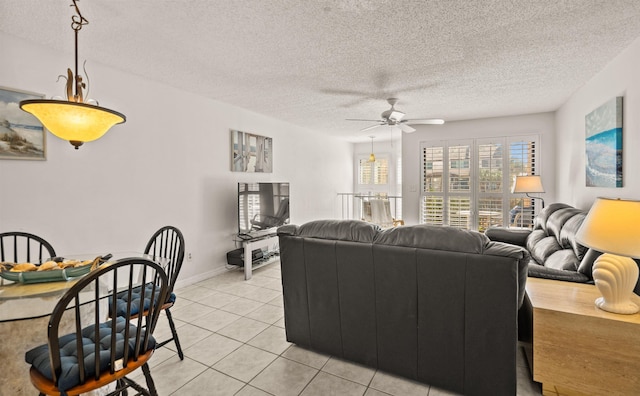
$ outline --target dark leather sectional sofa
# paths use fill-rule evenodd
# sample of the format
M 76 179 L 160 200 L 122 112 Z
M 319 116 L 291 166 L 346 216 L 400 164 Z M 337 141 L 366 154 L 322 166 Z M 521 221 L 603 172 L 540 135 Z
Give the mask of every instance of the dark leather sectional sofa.
M 593 283 L 592 269 L 594 262 L 602 253 L 586 247 L 576 241 L 575 236 L 588 212 L 563 203 L 554 203 L 542 210 L 535 218 L 533 230 L 525 229 L 493 227 L 488 229 L 484 234 L 491 240 L 509 243 L 524 247 L 529 251 L 531 259 L 528 264 L 528 276 L 549 279 L 585 283 Z M 635 293 L 640 295 L 640 278 L 635 288 Z M 640 268 L 640 261 L 636 261 Z
M 446 227 L 408 226 L 381 230 L 370 223 L 346 220 L 321 220 L 300 225 L 286 225 L 278 229 L 280 248 L 287 341 L 315 350 L 466 395 L 516 395 L 517 312 L 523 301 L 529 256 L 523 248 L 490 240 L 480 233 Z

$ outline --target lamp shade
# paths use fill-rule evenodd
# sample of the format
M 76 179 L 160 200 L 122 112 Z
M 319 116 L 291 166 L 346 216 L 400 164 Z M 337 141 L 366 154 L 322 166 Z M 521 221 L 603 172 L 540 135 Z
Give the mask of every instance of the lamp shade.
M 544 189 L 542 185 L 541 178 L 539 175 L 533 175 L 529 176 L 516 176 L 514 186 L 513 184 L 512 193 L 545 193 Z
M 576 240 L 583 245 L 604 253 L 608 253 L 635 258 L 640 258 L 640 201 L 603 198 L 597 198 L 583 222 L 576 235 Z
M 125 122 L 125 116 L 118 112 L 90 104 L 59 100 L 25 100 L 20 103 L 20 108 L 32 114 L 41 121 L 45 128 L 58 137 L 73 142 L 87 142 L 95 140 L 104 135 L 113 125 Z

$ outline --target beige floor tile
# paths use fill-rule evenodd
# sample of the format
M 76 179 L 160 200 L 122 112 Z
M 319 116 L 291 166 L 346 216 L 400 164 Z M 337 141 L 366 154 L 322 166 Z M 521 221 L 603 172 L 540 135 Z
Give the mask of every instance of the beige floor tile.
M 221 329 L 216 332 L 219 334 L 245 343 L 269 327 L 268 324 L 244 317 L 242 317 Z
M 159 395 L 170 395 L 196 377 L 207 369 L 207 367 L 190 359 L 185 359 L 181 361 L 177 355 L 176 356 L 162 363 L 151 370 L 152 377 L 156 386 Z M 144 377 L 141 372 L 138 378 L 134 379 L 140 384 L 144 384 Z
M 166 316 L 163 311 L 159 318 L 154 331 L 153 335 L 156 340 L 161 342 L 162 341 L 171 338 L 172 334 L 170 328 L 169 322 Z M 174 317 L 174 324 L 177 330 L 188 322 L 186 322 L 179 320 Z M 173 313 L 173 309 L 171 312 Z
M 179 289 L 175 291 L 176 295 L 181 299 L 186 299 L 193 302 L 199 302 L 203 299 L 212 294 L 216 292 L 211 289 L 195 285 L 191 285 L 184 288 Z
M 265 323 L 272 324 L 284 317 L 284 308 L 276 306 L 267 304 L 265 304 L 254 310 L 245 316 Z
M 217 290 L 221 287 L 231 285 L 229 284 L 234 284 L 240 281 L 234 277 L 228 275 L 229 271 L 219 275 L 199 282 L 194 285 L 215 290 Z
M 212 331 L 207 330 L 200 327 L 189 324 L 186 324 L 177 330 L 180 343 L 181 347 L 183 351 L 193 345 L 199 342 L 212 334 Z M 174 343 L 170 343 L 165 346 L 168 348 L 175 351 L 176 347 Z
M 396 396 L 427 396 L 429 391 L 429 386 L 421 383 L 386 373 L 379 371 L 377 371 L 371 382 L 370 387 L 390 394 Z
M 306 349 L 298 346 L 293 343 L 282 355 L 282 356 L 292 360 L 312 367 L 317 369 L 321 369 L 327 362 L 329 360 L 330 356 Z
M 281 328 L 273 326 L 270 326 L 250 340 L 248 344 L 272 353 L 279 355 L 289 348 L 291 343 L 287 342 L 286 339 L 285 330 Z
M 232 352 L 242 346 L 241 342 L 214 333 L 190 347 L 183 350 L 185 356 L 197 361 L 208 366 L 212 366 Z
M 270 268 L 261 273 L 262 276 L 270 277 L 276 279 L 281 279 L 281 272 L 280 268 Z
M 280 327 L 284 329 L 286 328 L 284 318 L 279 319 L 281 320 L 276 321 L 273 325 Z
M 192 322 L 197 319 L 210 313 L 216 309 L 202 304 L 193 302 L 193 303 L 184 306 L 170 309 L 173 317 L 175 319 L 188 322 Z
M 157 348 L 148 362 L 150 369 L 177 355 L 176 350 L 170 348 L 169 344 L 165 345 L 167 346 L 161 348 Z
M 362 396 L 366 390 L 366 386 L 349 381 L 345 379 L 322 372 L 319 372 L 307 386 L 300 395 L 303 396 Z
M 365 396 L 389 396 L 389 394 L 382 392 L 372 388 L 368 388 L 364 395 Z
M 241 297 L 235 296 L 227 293 L 216 291 L 212 291 L 214 293 L 199 301 L 201 304 L 218 309 L 234 301 L 239 299 Z
M 259 289 L 259 287 L 244 283 L 234 283 L 226 286 L 222 286 L 216 289 L 223 292 L 241 297 L 245 297 L 248 294 L 254 292 Z
M 318 370 L 284 358 L 278 358 L 273 362 L 249 383 L 250 385 L 277 396 L 293 396 L 298 395 L 318 372 Z
M 267 287 L 265 286 L 274 282 L 274 278 L 262 276 L 260 273 L 256 272 L 252 274 L 252 278 L 246 281 L 245 282 L 252 285 L 260 287 Z
M 267 283 L 262 287 L 266 287 L 265 288 L 277 291 L 280 293 L 282 293 L 282 283 L 281 279 L 278 279 L 272 278 L 272 281 L 268 283 Z
M 231 312 L 238 315 L 243 316 L 255 310 L 265 304 L 265 303 L 241 297 L 222 307 L 220 309 L 224 311 Z
M 258 288 L 258 289 L 244 295 L 245 298 L 266 303 L 281 295 L 280 291 L 273 290 L 266 288 Z
M 277 358 L 277 355 L 270 353 L 248 345 L 244 345 L 239 348 L 217 363 L 212 367 L 215 369 L 230 376 L 245 382 L 248 382 L 262 371 L 272 362 Z
M 268 304 L 277 306 L 282 307 L 284 307 L 283 297 L 284 296 L 280 295 L 275 298 L 267 302 Z
M 322 369 L 322 371 L 326 372 L 351 381 L 367 386 L 369 385 L 376 372 L 375 369 L 351 362 L 333 357 L 332 356 Z
M 209 396 L 213 395 L 218 396 L 234 396 L 245 384 L 245 383 L 212 369 L 208 369 L 177 390 L 173 395 L 205 396 Z
M 247 385 L 239 391 L 235 396 L 271 396 L 270 394 L 256 388 L 249 385 Z
M 235 321 L 242 317 L 242 316 L 219 310 L 214 310 L 214 311 L 196 320 L 192 321 L 193 324 L 211 331 L 215 332 Z

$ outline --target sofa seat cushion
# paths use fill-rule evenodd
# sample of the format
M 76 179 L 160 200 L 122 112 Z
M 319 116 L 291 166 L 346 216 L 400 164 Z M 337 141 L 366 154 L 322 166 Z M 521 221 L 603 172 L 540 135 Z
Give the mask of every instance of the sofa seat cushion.
M 591 280 L 588 276 L 579 272 L 552 268 L 537 264 L 534 260 L 530 260 L 528 267 L 528 276 L 532 277 L 556 280 L 582 283 L 586 283 Z
M 84 359 L 85 375 L 89 377 L 95 375 L 95 345 L 99 345 L 99 354 L 100 367 L 105 371 L 110 369 L 110 343 L 112 331 L 110 321 L 99 324 L 99 338 L 95 338 L 95 324 L 81 330 Z M 61 361 L 61 371 L 57 384 L 59 391 L 67 390 L 80 384 L 79 362 L 76 338 L 76 332 L 59 337 Z M 43 344 L 26 352 L 25 361 L 46 378 L 53 380 L 53 375 L 49 357 L 49 344 Z M 124 318 L 118 317 L 116 321 L 117 343 L 116 341 L 117 359 L 124 358 L 125 341 L 129 346 L 130 357 L 135 347 L 136 326 L 129 325 L 129 340 L 125 340 L 126 325 Z M 140 354 L 155 348 L 155 339 L 151 336 L 148 344 L 148 348 L 144 349 L 141 344 Z

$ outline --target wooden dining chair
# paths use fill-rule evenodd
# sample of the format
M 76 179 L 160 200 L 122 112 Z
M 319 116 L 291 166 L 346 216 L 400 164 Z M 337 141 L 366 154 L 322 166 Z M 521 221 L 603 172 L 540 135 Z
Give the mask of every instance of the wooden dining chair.
M 40 263 L 48 259 L 56 256 L 55 250 L 51 244 L 44 239 L 36 235 L 24 232 L 16 232 L 10 232 L 0 233 L 0 262 L 7 262 L 20 263 L 25 262 Z
M 154 262 L 143 258 L 127 258 L 104 265 L 86 275 L 67 291 L 55 307 L 48 324 L 48 342 L 27 352 L 24 359 L 31 365 L 30 371 L 31 381 L 42 395 L 77 395 L 115 383 L 116 389 L 110 394 L 127 394 L 126 389 L 130 387 L 145 395 L 157 395 L 148 364 L 156 346 L 156 342 L 152 334 L 168 292 L 168 278 L 161 266 Z M 152 285 L 148 293 L 139 293 L 137 298 L 130 298 L 124 307 L 126 315 L 118 316 L 114 313 L 117 305 L 109 303 L 116 300 L 118 294 L 123 292 L 131 296 L 135 288 L 143 285 Z M 147 384 L 147 390 L 126 376 L 132 372 L 141 367 Z M 135 306 L 147 306 L 146 315 L 132 315 Z M 61 327 L 68 325 L 71 320 L 73 331 L 61 336 Z
M 184 260 L 185 252 L 185 246 L 184 237 L 181 231 L 177 228 L 173 226 L 164 226 L 155 232 L 147 243 L 144 253 L 157 257 L 165 258 L 171 260 L 165 270 L 169 280 L 169 290 L 166 301 L 162 308 L 166 314 L 172 335 L 170 338 L 159 343 L 158 348 L 174 341 L 180 360 L 184 360 L 184 357 L 170 309 L 172 308 L 177 298 L 174 292 L 174 287 Z
M 175 343 L 178 354 L 182 361 L 184 356 L 170 309 L 172 308 L 176 300 L 176 296 L 173 290 L 181 268 L 184 258 L 185 251 L 184 246 L 185 246 L 183 234 L 178 228 L 171 226 L 164 226 L 154 233 L 147 244 L 144 253 L 154 257 L 168 259 L 168 263 L 164 268 L 169 280 L 169 290 L 167 294 L 167 298 L 162 308 L 166 314 L 170 328 L 172 334 L 170 338 L 158 343 L 157 348 L 161 347 L 173 341 Z M 128 296 L 121 294 L 117 302 L 118 306 L 126 303 Z M 119 309 L 117 315 L 125 315 Z M 134 309 L 133 314 L 137 315 L 140 312 Z M 134 294 L 140 292 L 140 289 L 136 289 Z

